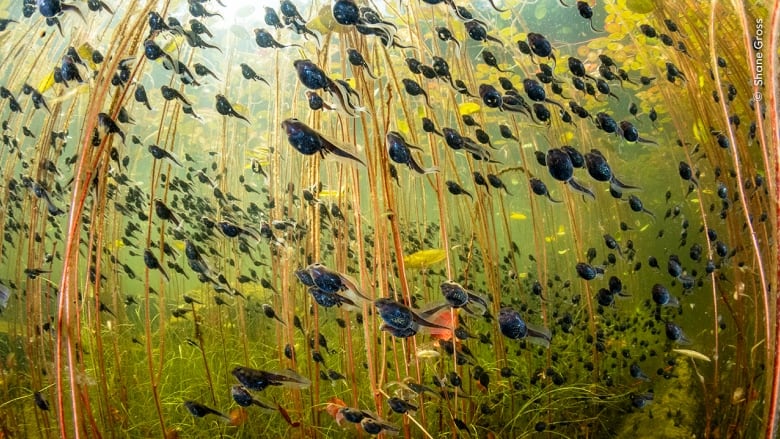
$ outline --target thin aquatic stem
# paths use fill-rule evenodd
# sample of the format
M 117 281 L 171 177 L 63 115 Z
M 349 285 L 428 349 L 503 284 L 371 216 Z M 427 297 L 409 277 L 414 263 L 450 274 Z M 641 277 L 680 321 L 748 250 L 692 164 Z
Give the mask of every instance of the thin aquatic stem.
M 78 394 L 80 386 L 76 379 L 76 370 L 79 362 L 74 351 L 74 334 L 72 326 L 78 317 L 78 308 L 71 309 L 71 305 L 77 302 L 78 295 L 77 284 L 79 253 L 79 233 L 82 221 L 82 213 L 91 182 L 91 172 L 87 165 L 90 154 L 82 154 L 75 171 L 73 194 L 68 222 L 60 293 L 58 297 L 57 328 L 57 337 L 55 361 L 55 379 L 57 387 L 57 406 L 59 432 L 64 439 L 68 439 L 68 426 L 66 422 L 65 399 L 66 390 L 63 377 L 63 353 L 68 367 L 70 405 L 74 438 L 81 438 L 80 425 L 81 401 Z M 108 94 L 110 83 L 101 82 L 96 85 L 89 107 L 85 112 L 85 120 L 81 143 L 81 151 L 91 151 L 90 137 L 96 126 L 97 117 L 104 99 Z M 117 41 L 112 42 L 112 48 L 118 53 L 124 52 L 132 39 L 121 39 L 117 48 Z M 103 68 L 115 72 L 120 60 L 116 57 L 103 64 Z M 136 20 L 135 26 L 136 33 L 140 30 L 143 20 Z M 129 23 L 131 16 L 124 17 L 123 23 Z M 137 2 L 133 2 L 129 7 L 134 8 Z M 148 13 L 151 4 L 144 8 Z M 99 151 L 103 152 L 104 141 Z
M 89 249 L 95 249 L 90 259 L 94 258 L 94 284 L 92 288 L 94 297 L 94 340 L 97 351 L 97 363 L 99 370 L 105 370 L 105 361 L 102 335 L 101 330 L 100 298 L 101 288 L 101 272 L 102 258 L 99 254 L 103 246 L 103 234 L 95 231 L 104 230 L 106 196 L 105 195 L 105 178 L 99 180 L 94 190 L 96 195 L 93 199 L 91 209 L 94 213 L 96 220 L 90 224 L 89 239 Z M 106 380 L 101 379 L 99 385 L 102 403 L 100 407 L 104 423 L 110 424 L 110 419 L 107 415 L 106 410 L 108 404 L 108 390 Z M 92 268 L 92 259 L 88 264 L 88 273 L 85 280 L 84 291 L 89 291 L 90 277 L 89 272 Z M 100 175 L 106 175 L 109 160 L 102 160 Z M 89 404 L 87 399 L 87 408 L 89 411 Z
M 771 55 L 765 59 L 771 60 L 767 63 L 767 84 L 769 89 L 767 109 L 771 136 L 771 142 L 762 143 L 763 150 L 768 150 L 767 143 L 774 146 L 772 169 L 774 173 L 774 186 L 772 202 L 774 206 L 775 214 L 770 216 L 775 238 L 780 234 L 780 227 L 778 219 L 780 212 L 780 205 L 777 201 L 780 196 L 780 140 L 780 127 L 778 111 L 778 102 L 780 98 L 780 60 L 775 56 Z M 772 261 L 775 265 L 774 287 L 771 292 L 764 290 L 763 295 L 774 294 L 774 341 L 766 340 L 774 354 L 772 358 L 771 390 L 765 393 L 769 396 L 766 410 L 765 435 L 767 439 L 775 437 L 780 428 L 778 416 L 778 405 L 780 401 L 780 351 L 778 347 L 780 340 L 780 298 L 777 291 L 777 282 L 780 277 L 780 256 L 775 244 L 771 248 Z M 773 12 L 769 20 L 769 35 L 767 47 L 767 53 L 776 54 L 780 48 L 780 1 L 775 0 L 769 10 Z M 769 138 L 763 132 L 763 125 L 758 125 L 762 132 L 762 142 Z M 771 316 L 767 314 L 767 321 L 771 320 Z
M 745 222 L 749 232 L 750 242 L 753 248 L 756 263 L 758 267 L 762 294 L 765 319 L 765 336 L 767 340 L 771 340 L 771 323 L 769 301 L 770 292 L 765 271 L 761 248 L 756 235 L 750 216 L 748 202 L 742 184 L 736 184 Z M 724 120 L 729 120 L 729 115 L 721 82 L 715 49 L 715 37 L 714 24 L 712 24 L 709 38 L 710 58 L 714 71 L 714 76 L 720 104 Z M 727 123 L 727 129 L 730 142 L 730 149 L 737 182 L 743 182 L 739 155 L 739 151 L 732 125 Z M 715 12 L 719 2 L 715 0 L 711 6 L 710 13 L 711 19 L 715 19 Z M 768 361 L 771 354 L 767 352 Z M 738 12 L 744 15 L 744 10 Z

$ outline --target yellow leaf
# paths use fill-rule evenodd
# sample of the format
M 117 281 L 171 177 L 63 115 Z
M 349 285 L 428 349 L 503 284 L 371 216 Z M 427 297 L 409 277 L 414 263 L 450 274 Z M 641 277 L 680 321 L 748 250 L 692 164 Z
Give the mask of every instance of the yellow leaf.
M 324 198 L 337 198 L 340 194 L 340 192 L 335 190 L 323 190 L 319 192 L 319 197 Z
M 307 25 L 308 28 L 317 32 L 324 34 L 332 30 L 338 30 L 343 27 L 338 25 L 338 24 L 333 17 L 330 5 L 325 5 L 320 10 L 317 16 L 310 21 Z
M 559 236 L 563 236 L 566 234 L 565 229 L 563 225 L 559 225 L 559 226 L 558 230 L 556 234 Z
M 37 88 L 39 93 L 43 93 L 47 91 L 54 83 L 54 72 L 52 71 L 43 79 Z
M 570 250 L 568 249 L 563 249 L 565 250 L 560 250 L 557 252 L 559 255 L 563 255 L 567 253 Z
M 510 215 L 510 219 L 517 220 L 523 220 L 527 219 L 527 216 L 525 214 L 518 212 L 512 212 Z
M 655 9 L 655 5 L 653 0 L 626 0 L 626 7 L 631 11 L 638 14 L 647 14 L 651 12 Z
M 473 114 L 479 111 L 481 106 L 477 104 L 472 102 L 466 102 L 459 105 L 459 111 L 461 115 L 468 115 Z
M 167 53 L 169 53 L 176 50 L 181 44 L 184 40 L 184 36 L 174 36 L 163 48 L 163 50 Z
M 425 268 L 443 261 L 446 259 L 446 252 L 442 249 L 428 249 L 424 250 L 421 250 L 410 255 L 404 256 L 404 263 L 406 268 L 418 269 Z
M 85 42 L 79 47 L 77 52 L 80 58 L 88 63 L 89 67 L 94 70 L 96 69 L 96 65 L 92 60 L 92 55 L 94 51 L 93 47 L 89 43 Z

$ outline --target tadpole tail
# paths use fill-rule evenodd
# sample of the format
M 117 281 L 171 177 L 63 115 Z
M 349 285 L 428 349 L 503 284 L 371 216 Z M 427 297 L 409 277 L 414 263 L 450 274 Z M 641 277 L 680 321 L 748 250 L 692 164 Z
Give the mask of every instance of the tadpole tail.
M 596 197 L 594 193 L 588 188 L 584 186 L 578 182 L 573 178 L 572 178 L 568 180 L 568 184 L 575 190 L 591 197 L 594 201 Z

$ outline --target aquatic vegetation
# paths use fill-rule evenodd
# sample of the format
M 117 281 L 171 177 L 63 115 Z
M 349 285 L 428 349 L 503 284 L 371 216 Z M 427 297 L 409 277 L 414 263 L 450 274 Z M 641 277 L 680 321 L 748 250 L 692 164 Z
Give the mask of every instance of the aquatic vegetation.
M 263 2 L 180 0 L 145 2 L 26 0 L 0 6 L 0 122 L 2 130 L 0 193 L 0 430 L 9 437 L 318 437 L 363 436 L 584 437 L 776 437 L 780 422 L 780 327 L 777 291 L 778 30 L 780 3 L 616 0 L 605 2 L 391 1 Z

